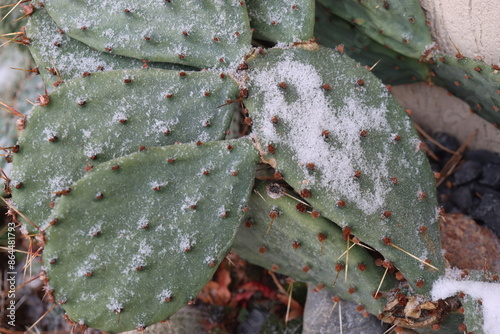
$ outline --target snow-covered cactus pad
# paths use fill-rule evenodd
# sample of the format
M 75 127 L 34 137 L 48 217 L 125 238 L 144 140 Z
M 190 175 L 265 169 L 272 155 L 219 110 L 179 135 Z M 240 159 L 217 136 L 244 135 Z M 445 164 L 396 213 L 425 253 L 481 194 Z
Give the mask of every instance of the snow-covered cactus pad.
M 308 40 L 313 37 L 314 23 L 314 14 L 315 0 L 300 0 L 291 2 L 286 0 L 269 1 L 265 0 L 247 0 L 248 11 L 251 22 L 251 27 L 255 29 L 253 37 L 259 39 L 276 42 L 292 42 Z
M 19 148 L 13 159 L 15 167 L 12 174 L 13 196 L 16 207 L 38 226 L 46 225 L 50 220 L 51 203 L 57 196 L 68 194 L 71 184 L 79 179 L 96 164 L 134 152 L 144 147 L 169 145 L 179 142 L 211 141 L 224 139 L 236 104 L 218 107 L 238 97 L 238 87 L 228 75 L 211 72 L 182 72 L 151 69 L 113 71 L 93 74 L 89 76 L 68 81 L 52 93 L 46 106 L 36 106 L 26 121 L 26 126 L 18 142 Z
M 435 55 L 431 64 L 431 68 L 435 73 L 433 80 L 435 83 L 446 88 L 450 92 L 468 103 L 472 110 L 480 116 L 499 127 L 500 125 L 500 66 L 496 65 L 492 66 L 487 64 L 480 60 L 467 58 L 458 53 L 456 56 L 442 55 Z
M 238 232 L 233 250 L 245 259 L 266 268 L 315 285 L 319 289 L 329 289 L 342 298 L 359 304 L 358 310 L 378 314 L 384 310 L 387 298 L 373 298 L 384 275 L 384 268 L 375 266 L 375 260 L 365 248 L 354 246 L 352 241 L 347 245 L 348 232 L 344 237 L 341 229 L 333 223 L 322 217 L 315 218 L 310 214 L 314 209 L 284 194 L 289 190 L 277 184 L 259 182 L 248 203 L 249 209 Z M 387 274 L 380 289 L 381 294 L 397 285 L 393 274 Z M 292 191 L 291 196 L 298 198 Z M 348 247 L 352 247 L 348 252 Z
M 365 69 L 344 54 L 312 44 L 286 49 L 275 48 L 249 59 L 248 84 L 249 97 L 245 103 L 252 116 L 254 124 L 253 130 L 264 157 L 290 185 L 308 201 L 319 213 L 342 227 L 348 226 L 357 237 L 377 250 L 403 273 L 417 293 L 424 294 L 430 289 L 434 280 L 439 276 L 443 263 L 438 234 L 436 198 L 434 177 L 424 153 L 419 150 L 420 141 L 406 113 L 387 92 L 381 82 Z M 400 250 L 407 250 L 414 258 Z
M 325 7 L 321 3 L 316 3 L 316 19 L 314 35 L 320 45 L 341 50 L 354 59 L 362 64 L 373 68 L 372 72 L 386 84 L 396 85 L 421 81 L 425 81 L 429 73 L 428 64 L 420 63 L 418 59 L 404 56 L 390 48 L 384 46 L 373 40 L 352 23 L 345 20 L 340 17 L 333 14 Z
M 85 72 L 89 73 L 96 72 L 123 69 L 135 69 L 142 68 L 146 63 L 148 67 L 155 68 L 185 70 L 189 67 L 175 64 L 156 62 L 144 62 L 139 59 L 121 56 L 105 52 L 98 51 L 79 41 L 68 36 L 62 29 L 57 27 L 56 23 L 50 17 L 44 7 L 35 4 L 36 8 L 30 17 L 26 27 L 26 32 L 30 42 L 29 49 L 36 63 L 41 74 L 48 83 L 55 83 L 61 80 L 66 80 L 82 76 Z
M 45 7 L 58 26 L 70 36 L 81 41 L 98 50 L 140 59 L 177 63 L 198 67 L 208 67 L 236 65 L 250 49 L 251 34 L 245 2 L 236 0 L 219 0 L 201 1 L 197 0 L 137 1 L 122 0 L 112 1 L 92 0 L 71 2 L 71 10 L 68 10 L 68 2 L 64 0 L 50 0 L 43 3 Z
M 53 224 L 46 232 L 47 241 L 44 251 L 44 263 L 49 284 L 49 294 L 60 303 L 73 321 L 109 332 L 117 332 L 146 326 L 166 319 L 196 296 L 212 275 L 231 245 L 253 184 L 255 165 L 259 158 L 257 151 L 247 138 L 229 141 L 181 144 L 149 149 L 103 163 L 73 185 L 71 193 L 57 202 L 52 219 Z
M 435 283 L 432 292 L 433 299 L 443 299 L 450 296 L 458 296 L 462 307 L 460 310 L 464 318 L 462 323 L 458 324 L 458 332 L 462 333 L 487 334 L 497 333 L 500 319 L 500 314 L 498 310 L 500 306 L 500 276 L 496 273 L 492 272 L 486 268 L 482 270 L 462 270 L 454 268 L 447 270 L 446 274 Z
M 431 38 L 430 31 L 426 23 L 426 18 L 418 0 L 402 0 L 398 1 L 380 0 L 366 0 L 362 1 L 354 0 L 319 0 L 320 3 L 330 10 L 334 14 L 355 25 L 365 34 L 378 43 L 386 46 L 403 55 L 418 59 L 433 45 Z

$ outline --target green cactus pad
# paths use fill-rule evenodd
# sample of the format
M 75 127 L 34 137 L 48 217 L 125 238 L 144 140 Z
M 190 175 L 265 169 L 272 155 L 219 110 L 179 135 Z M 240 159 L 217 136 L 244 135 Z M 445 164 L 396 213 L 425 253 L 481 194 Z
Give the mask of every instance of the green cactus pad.
M 63 307 L 73 321 L 109 332 L 117 332 L 146 326 L 166 319 L 195 297 L 211 277 L 231 246 L 253 184 L 255 166 L 259 156 L 249 139 L 229 141 L 211 142 L 200 145 L 190 143 L 149 149 L 103 163 L 72 186 L 72 192 L 57 202 L 53 217 L 58 222 L 47 230 L 44 260 L 50 289 L 56 301 L 63 301 Z
M 319 44 L 332 48 L 343 45 L 343 52 L 362 64 L 373 68 L 372 72 L 386 84 L 397 85 L 421 81 L 425 81 L 429 73 L 427 65 L 420 62 L 417 59 L 409 58 L 379 44 L 359 30 L 356 26 L 333 14 L 325 7 L 318 2 L 316 5 L 316 13 L 315 36 Z
M 349 226 L 354 234 L 379 252 L 403 273 L 418 294 L 428 292 L 440 271 L 432 269 L 396 248 L 400 247 L 422 260 L 428 260 L 437 268 L 443 268 L 437 221 L 438 215 L 434 177 L 424 153 L 419 150 L 420 141 L 407 114 L 389 94 L 377 78 L 346 55 L 314 44 L 288 49 L 273 49 L 249 59 L 248 84 L 249 97 L 245 103 L 253 120 L 253 130 L 264 157 L 298 193 L 302 193 L 306 199 L 319 213 L 342 227 Z
M 38 105 L 27 119 L 26 126 L 19 141 L 20 150 L 13 158 L 14 168 L 11 182 L 17 189 L 13 189 L 13 197 L 16 207 L 38 226 L 48 224 L 51 209 L 50 205 L 61 191 L 67 190 L 71 184 L 82 177 L 93 165 L 138 151 L 140 147 L 161 146 L 182 142 L 223 140 L 236 107 L 236 103 L 221 107 L 228 100 L 237 99 L 239 89 L 229 76 L 206 72 L 181 72 L 151 69 L 113 71 L 93 74 L 87 77 L 67 81 L 51 94 L 49 104 L 44 107 Z
M 363 1 L 353 0 L 318 0 L 321 4 L 330 9 L 332 13 L 355 25 L 366 35 L 380 44 L 388 47 L 396 52 L 406 56 L 418 59 L 429 49 L 433 46 L 429 29 L 426 23 L 426 19 L 418 0 L 403 0 L 399 1 L 381 0 L 367 0 Z
M 459 58 L 453 56 L 443 55 L 436 55 L 433 59 L 431 66 L 436 75 L 432 78 L 435 83 L 445 88 L 453 94 L 468 103 L 474 112 L 488 121 L 500 127 L 500 67 L 489 65 L 480 60 L 467 58 L 462 56 Z
M 484 320 L 483 313 L 484 311 L 482 306 L 477 299 L 470 297 L 472 296 L 466 295 L 462 301 L 462 305 L 464 309 L 464 321 L 461 325 L 468 333 L 471 332 L 475 334 L 484 334 Z
M 374 299 L 372 296 L 377 290 L 385 269 L 374 264 L 374 259 L 364 247 L 355 246 L 349 250 L 347 257 L 345 255 L 338 259 L 347 250 L 347 242 L 343 237 L 342 230 L 333 223 L 322 217 L 315 218 L 308 212 L 299 212 L 296 207 L 299 201 L 279 193 L 286 190 L 278 185 L 261 182 L 257 184 L 255 191 L 250 198 L 249 209 L 237 234 L 233 249 L 239 255 L 250 262 L 291 277 L 297 280 L 308 282 L 332 291 L 343 299 L 349 300 L 363 305 L 365 310 L 376 315 L 382 312 L 386 303 L 386 298 Z M 385 276 L 380 292 L 394 288 L 397 282 L 392 273 Z M 338 273 L 336 266 L 341 263 L 343 267 Z M 345 278 L 346 262 L 347 264 L 347 282 Z M 272 219 L 272 212 L 276 212 L 276 217 Z
M 70 36 L 81 41 L 98 50 L 135 58 L 156 61 L 176 63 L 203 68 L 225 66 L 229 64 L 239 64 L 250 48 L 251 35 L 245 3 L 231 0 L 200 1 L 196 0 L 182 1 L 134 2 L 124 0 L 110 1 L 90 0 L 82 2 L 73 2 L 69 12 L 67 0 L 52 0 L 45 3 L 45 7 L 58 26 Z
M 41 73 L 45 80 L 52 84 L 61 80 L 66 80 L 82 76 L 85 71 L 89 73 L 121 69 L 135 69 L 142 68 L 145 64 L 152 68 L 156 68 L 176 70 L 187 70 L 191 68 L 176 64 L 163 63 L 159 62 L 144 62 L 138 59 L 114 55 L 109 53 L 96 51 L 85 44 L 68 36 L 61 28 L 60 30 L 43 7 L 37 7 L 35 12 L 31 16 L 26 27 L 27 35 L 30 39 L 30 44 L 29 48 Z M 55 70 L 59 73 L 59 78 Z
M 275 42 L 282 42 L 289 43 L 299 41 L 309 40 L 313 37 L 314 23 L 314 14 L 315 0 L 301 0 L 292 2 L 284 0 L 273 1 L 259 0 L 248 0 L 247 3 L 251 26 L 254 30 L 253 37 L 259 39 Z

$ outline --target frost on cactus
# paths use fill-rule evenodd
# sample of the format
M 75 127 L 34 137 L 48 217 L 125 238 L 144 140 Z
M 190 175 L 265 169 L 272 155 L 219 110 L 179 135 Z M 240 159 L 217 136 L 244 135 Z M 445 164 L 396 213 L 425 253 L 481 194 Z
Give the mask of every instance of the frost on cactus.
M 256 186 L 248 204 L 249 209 L 238 232 L 233 248 L 236 253 L 250 262 L 305 282 L 309 282 L 319 289 L 324 287 L 342 298 L 358 303 L 360 312 L 366 311 L 377 315 L 382 313 L 387 302 L 392 296 L 388 291 L 396 286 L 397 282 L 393 273 L 387 273 L 379 292 L 385 298 L 373 298 L 384 275 L 385 268 L 376 266 L 374 258 L 364 247 L 355 246 L 345 251 L 354 244 L 351 240 L 347 243 L 347 234 L 343 235 L 343 231 L 333 223 L 322 217 L 315 218 L 310 214 L 315 210 L 297 199 L 298 195 L 293 193 L 285 195 L 289 190 L 279 185 L 260 182 Z
M 326 46 L 332 48 L 340 48 L 349 56 L 364 65 L 369 66 L 374 74 L 386 84 L 396 85 L 426 80 L 429 73 L 427 64 L 422 63 L 417 59 L 404 56 L 397 52 L 380 44 L 369 37 L 353 24 L 331 13 L 323 4 L 316 3 L 316 19 L 314 35 L 320 45 Z
M 378 79 L 345 55 L 313 44 L 290 49 L 273 49 L 249 59 L 248 84 L 249 95 L 246 105 L 252 116 L 254 124 L 253 130 L 267 161 L 279 172 L 282 177 L 322 215 L 343 227 L 348 226 L 356 236 L 376 249 L 403 273 L 412 287 L 420 294 L 427 292 L 438 275 L 443 266 L 438 237 L 436 198 L 434 177 L 424 153 L 419 150 L 419 140 L 406 113 L 388 93 Z M 403 253 L 398 247 L 406 250 L 417 259 Z
M 120 56 L 104 52 L 96 51 L 87 45 L 72 38 L 65 34 L 63 29 L 58 28 L 45 9 L 37 5 L 36 9 L 30 18 L 26 26 L 26 31 L 27 35 L 30 39 L 30 44 L 29 49 L 44 79 L 51 83 L 55 83 L 61 80 L 66 80 L 82 76 L 83 73 L 88 72 L 88 73 L 121 69 L 135 69 L 142 68 L 145 64 L 149 67 L 155 68 L 184 70 L 189 67 L 174 64 L 153 62 L 144 62 L 138 59 Z
M 198 67 L 224 67 L 229 64 L 236 65 L 249 50 L 251 37 L 246 6 L 243 1 L 225 0 L 200 1 L 196 0 L 178 1 L 147 1 L 133 2 L 124 0 L 112 1 L 93 0 L 72 2 L 70 11 L 68 11 L 68 3 L 64 0 L 50 0 L 43 3 L 50 15 L 61 29 L 70 36 L 98 50 L 135 58 L 156 61 L 176 63 Z
M 259 39 L 276 42 L 285 42 L 289 43 L 299 41 L 308 40 L 313 37 L 314 21 L 314 14 L 315 0 L 301 0 L 292 2 L 284 0 L 273 1 L 261 0 L 248 0 L 247 3 L 250 19 L 251 27 L 255 29 L 253 37 Z
M 427 25 L 425 16 L 418 0 L 402 0 L 398 1 L 378 0 L 367 0 L 363 1 L 353 0 L 318 0 L 321 4 L 330 9 L 332 13 L 355 25 L 365 34 L 375 41 L 401 54 L 409 57 L 418 59 L 434 46 L 431 38 L 430 31 Z
M 13 156 L 14 168 L 12 176 L 13 196 L 16 207 L 39 227 L 50 222 L 51 202 L 68 191 L 71 184 L 83 176 L 97 164 L 121 156 L 135 152 L 145 147 L 169 145 L 179 142 L 203 142 L 223 139 L 237 104 L 232 104 L 218 108 L 227 101 L 238 98 L 238 87 L 227 75 L 211 72 L 183 72 L 147 69 L 114 71 L 93 74 L 87 77 L 68 81 L 52 93 L 48 105 L 35 107 L 26 122 L 26 126 L 19 140 L 19 152 Z
M 166 319 L 195 297 L 210 278 L 231 245 L 252 186 L 258 154 L 248 139 L 229 141 L 183 144 L 149 149 L 103 163 L 73 185 L 71 193 L 57 202 L 51 219 L 54 223 L 46 232 L 47 241 L 44 250 L 44 263 L 49 289 L 49 297 L 60 303 L 73 321 L 109 332 L 117 332 L 146 326 Z M 225 210 L 222 214 L 219 210 L 222 204 Z M 153 187 L 153 183 L 164 186 Z M 210 173 L 199 173 L 206 170 Z

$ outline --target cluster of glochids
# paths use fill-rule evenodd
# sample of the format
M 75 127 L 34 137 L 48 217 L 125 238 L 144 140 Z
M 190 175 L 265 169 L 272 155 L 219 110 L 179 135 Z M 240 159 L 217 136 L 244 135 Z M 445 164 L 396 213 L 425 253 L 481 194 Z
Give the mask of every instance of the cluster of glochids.
M 434 179 L 409 118 L 373 73 L 392 85 L 426 77 L 430 67 L 445 84 L 460 71 L 456 94 L 470 93 L 470 84 L 487 87 L 478 96 L 480 114 L 496 123 L 496 72 L 473 60 L 436 57 L 422 11 L 416 0 L 378 5 L 323 0 L 316 4 L 309 0 L 294 3 L 258 1 L 229 3 L 221 0 L 183 3 L 173 0 L 155 7 L 118 1 L 111 4 L 98 1 L 75 3 L 74 12 L 68 13 L 64 0 L 23 5 L 30 22 L 11 40 L 28 45 L 41 76 L 54 87 L 52 93 L 41 93 L 28 117 L 22 115 L 16 127 L 22 131 L 19 141 L 8 150 L 14 169 L 6 185 L 12 190 L 11 214 L 21 215 L 25 234 L 39 237 L 44 248 L 44 281 L 50 301 L 62 305 L 73 324 L 114 332 L 143 327 L 165 319 L 194 299 L 231 247 L 251 262 L 334 291 L 342 298 L 357 302 L 359 311 L 374 314 L 394 325 L 413 328 L 452 324 L 458 320 L 446 315 L 461 306 L 459 300 L 430 301 L 429 292 L 434 282 L 445 273 L 439 242 Z M 340 41 L 332 25 L 366 38 L 369 52 L 355 52 L 354 38 Z M 276 184 L 254 183 L 257 162 L 270 164 Z M 252 36 L 270 45 L 278 41 L 292 44 L 270 49 L 252 48 Z M 366 70 L 348 56 L 372 66 L 379 58 L 385 61 Z M 80 18 L 81 12 L 92 13 L 84 23 Z M 240 127 L 253 132 L 241 138 Z M 315 35 L 326 48 L 309 40 Z

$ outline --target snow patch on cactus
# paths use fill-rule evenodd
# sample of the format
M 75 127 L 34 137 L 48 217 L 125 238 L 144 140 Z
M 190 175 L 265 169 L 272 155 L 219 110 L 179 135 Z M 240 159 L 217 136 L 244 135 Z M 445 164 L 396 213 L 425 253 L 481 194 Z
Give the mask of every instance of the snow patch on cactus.
M 139 246 L 139 248 L 128 265 L 122 273 L 127 274 L 131 272 L 136 271 L 138 267 L 144 267 L 147 263 L 147 258 L 151 256 L 153 253 L 153 246 L 149 244 L 147 244 L 145 240 L 142 240 Z
M 49 191 L 51 192 L 55 192 L 67 189 L 69 183 L 70 185 L 71 183 L 72 179 L 68 176 L 62 175 L 58 175 L 56 174 L 49 179 Z
M 115 312 L 119 313 L 123 308 L 123 304 L 119 302 L 114 298 L 111 298 L 109 303 L 107 304 L 106 305 L 107 308 L 112 311 Z
M 184 235 L 180 235 L 178 245 L 176 251 L 179 253 L 188 252 L 196 243 L 196 238 L 195 240 L 192 234 L 182 234 Z
M 100 233 L 101 232 L 102 222 L 99 222 L 99 223 L 95 225 L 89 230 L 88 235 L 93 236 L 94 236 Z
M 166 299 L 171 298 L 172 296 L 172 291 L 170 289 L 166 289 L 161 292 L 161 293 L 157 295 L 157 298 L 161 301 L 159 302 L 164 303 Z
M 94 294 L 90 293 L 82 292 L 78 300 L 79 302 L 82 301 L 96 301 L 98 298 L 98 294 L 96 293 Z
M 146 217 L 144 216 L 140 218 L 137 222 L 137 226 L 140 228 L 144 228 L 148 226 L 149 224 L 149 219 Z
M 201 194 L 197 194 L 193 196 L 189 196 L 185 197 L 183 203 L 181 207 L 181 210 L 185 212 L 187 211 L 191 211 L 195 209 L 196 209 L 196 205 L 201 198 Z
M 110 125 L 116 124 L 118 122 L 125 120 L 128 118 L 125 112 L 124 112 L 118 111 L 120 112 L 117 112 L 113 115 L 112 120 L 113 121 Z
M 146 135 L 149 135 L 153 133 L 157 133 L 161 132 L 163 133 L 170 130 L 172 127 L 179 123 L 179 119 L 177 118 L 173 118 L 175 119 L 167 120 L 160 120 L 156 119 L 154 123 L 149 127 L 153 130 L 149 133 Z
M 317 175 L 311 174 L 307 167 L 307 163 L 314 163 L 316 170 L 321 171 L 319 182 L 332 190 L 341 191 L 348 201 L 354 203 L 367 214 L 372 214 L 383 209 L 387 195 L 391 189 L 387 181 L 390 178 L 388 164 L 391 148 L 393 144 L 389 137 L 383 151 L 389 153 L 384 156 L 380 155 L 380 164 L 375 168 L 371 168 L 362 145 L 363 138 L 359 135 L 361 130 L 367 131 L 384 129 L 385 133 L 394 133 L 386 118 L 388 111 L 383 101 L 378 107 L 367 106 L 362 100 L 350 96 L 344 97 L 343 106 L 333 111 L 331 106 L 336 104 L 325 93 L 322 87 L 324 83 L 319 72 L 311 65 L 286 57 L 273 68 L 256 72 L 252 78 L 254 86 L 259 93 L 264 95 L 264 120 L 276 116 L 289 126 L 285 141 L 293 143 L 294 157 L 302 167 L 303 173 L 302 187 L 306 188 L 318 181 Z M 278 133 L 273 122 L 261 122 L 262 128 L 258 130 L 269 143 L 282 141 L 283 132 Z M 352 175 L 355 170 L 361 170 L 373 180 L 373 189 L 363 190 Z M 324 130 L 329 131 L 329 136 L 337 138 L 343 145 L 339 148 L 334 148 L 321 136 Z M 285 90 L 276 83 L 285 82 L 288 88 L 296 90 L 296 100 L 286 99 Z M 345 84 L 346 79 L 341 77 L 336 79 L 340 83 Z
M 481 282 L 473 281 L 461 277 L 462 270 L 456 269 L 448 269 L 445 275 L 434 283 L 431 293 L 433 300 L 443 299 L 455 295 L 460 292 L 462 292 L 476 299 L 481 299 L 482 303 L 484 320 L 484 325 L 483 329 L 485 334 L 498 334 L 498 324 L 500 324 L 500 300 L 500 284 L 498 283 Z

